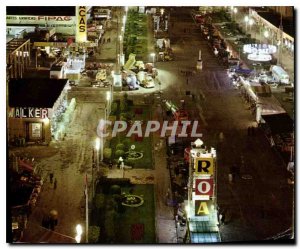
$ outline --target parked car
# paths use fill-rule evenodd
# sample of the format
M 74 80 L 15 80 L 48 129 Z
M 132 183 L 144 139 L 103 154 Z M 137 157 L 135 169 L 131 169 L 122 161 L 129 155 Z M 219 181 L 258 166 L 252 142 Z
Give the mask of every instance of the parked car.
M 152 77 L 147 75 L 143 81 L 141 82 L 141 86 L 145 88 L 154 88 L 155 86 L 155 85 L 154 81 Z
M 100 87 L 100 82 L 98 81 L 91 81 L 91 86 L 94 87 Z
M 69 85 L 72 86 L 78 86 L 78 82 L 76 81 L 69 81 Z

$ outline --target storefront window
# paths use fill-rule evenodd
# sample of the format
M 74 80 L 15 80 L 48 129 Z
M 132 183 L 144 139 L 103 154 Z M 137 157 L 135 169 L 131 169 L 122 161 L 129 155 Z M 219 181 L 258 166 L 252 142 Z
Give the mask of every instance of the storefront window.
M 42 137 L 42 123 L 30 123 L 30 139 L 41 139 Z

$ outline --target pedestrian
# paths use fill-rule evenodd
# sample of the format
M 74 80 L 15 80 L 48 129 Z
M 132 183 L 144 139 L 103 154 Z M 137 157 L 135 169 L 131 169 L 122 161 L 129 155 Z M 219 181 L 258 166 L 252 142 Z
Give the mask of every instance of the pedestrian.
M 57 187 L 57 179 L 55 177 L 54 182 L 54 189 L 58 188 Z
M 221 219 L 221 224 L 225 224 L 225 214 L 223 212 Z
M 53 175 L 52 171 L 49 175 L 50 179 L 50 182 L 52 185 L 53 181 L 54 173 Z
M 222 222 L 223 216 L 220 212 L 219 217 L 219 222 L 221 226 L 222 224 Z

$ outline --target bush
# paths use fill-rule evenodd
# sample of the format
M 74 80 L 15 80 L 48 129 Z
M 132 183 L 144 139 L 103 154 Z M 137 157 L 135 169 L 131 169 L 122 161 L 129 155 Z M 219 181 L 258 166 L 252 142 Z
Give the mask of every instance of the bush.
M 105 199 L 105 198 L 104 194 L 96 194 L 94 198 L 96 208 L 97 208 L 99 209 L 104 207 Z
M 122 112 L 126 112 L 128 110 L 128 106 L 127 102 L 126 102 L 123 100 L 121 100 L 120 105 L 120 111 Z
M 97 243 L 98 241 L 98 239 L 100 235 L 100 227 L 98 226 L 89 226 L 88 238 L 88 242 L 91 243 Z
M 124 160 L 124 164 L 127 166 L 134 166 L 135 160 L 131 158 L 128 158 Z
M 118 110 L 118 104 L 115 102 L 113 102 L 111 106 L 111 114 L 116 114 Z
M 110 148 L 104 148 L 103 155 L 104 159 L 111 159 L 112 153 L 112 149 Z
M 118 158 L 122 156 L 124 156 L 125 153 L 124 150 L 117 150 L 115 153 L 115 157 Z
M 125 146 L 125 145 L 121 143 L 120 143 L 116 145 L 116 150 L 123 150 L 124 152 Z

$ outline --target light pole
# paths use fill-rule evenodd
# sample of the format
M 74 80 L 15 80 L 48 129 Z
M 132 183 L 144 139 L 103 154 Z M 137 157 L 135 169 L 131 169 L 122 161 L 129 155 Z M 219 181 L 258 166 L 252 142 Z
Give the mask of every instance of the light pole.
M 244 19 L 245 23 L 245 28 L 247 33 L 247 26 L 249 21 L 249 17 L 247 16 L 246 15 Z
M 100 142 L 100 138 L 98 137 L 97 136 L 95 144 L 96 154 L 96 161 L 97 171 L 99 174 L 99 156 Z
M 233 10 L 234 14 L 234 21 L 236 21 L 236 14 L 238 11 L 239 10 L 235 7 Z
M 230 6 L 231 22 L 233 18 L 233 12 L 234 6 Z
M 252 26 L 254 23 L 253 19 L 249 19 L 250 32 L 251 34 L 251 30 Z
M 108 117 L 110 113 L 111 101 L 110 102 L 111 98 L 111 92 L 109 91 L 106 92 L 107 107 L 107 117 Z
M 155 53 L 151 53 L 150 55 L 153 59 L 153 67 L 156 67 L 154 66 L 155 58 Z
M 125 174 L 124 169 L 124 162 L 122 157 L 119 157 L 120 167 L 121 170 L 122 168 L 122 177 L 123 179 Z

